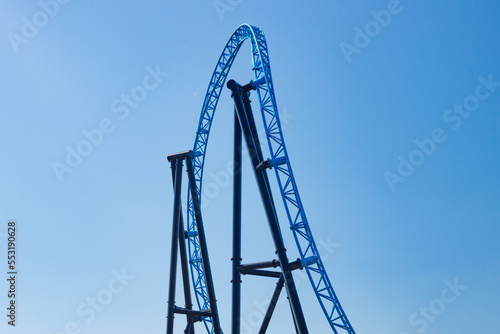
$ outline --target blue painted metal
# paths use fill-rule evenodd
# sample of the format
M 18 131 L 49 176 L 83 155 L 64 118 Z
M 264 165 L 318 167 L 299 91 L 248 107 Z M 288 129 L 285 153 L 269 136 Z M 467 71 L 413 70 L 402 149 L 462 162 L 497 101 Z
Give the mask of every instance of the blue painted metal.
M 243 42 L 248 39 L 251 43 L 254 77 L 252 85 L 257 91 L 268 144 L 275 172 L 291 229 L 298 248 L 299 254 L 322 309 L 334 333 L 351 334 L 355 333 L 340 304 L 325 270 L 311 232 L 292 171 L 290 162 L 284 142 L 274 91 L 266 40 L 262 30 L 247 24 L 243 24 L 235 31 L 227 43 L 217 63 L 209 84 L 202 109 L 195 140 L 193 166 L 198 197 L 201 201 L 202 182 L 204 161 L 211 127 L 218 100 L 230 69 L 237 54 Z M 201 259 L 199 240 L 196 234 L 196 228 L 192 198 L 188 195 L 188 242 L 192 279 L 196 298 L 200 309 L 210 308 L 204 270 Z M 213 326 L 210 318 L 203 318 L 208 333 L 214 333 Z

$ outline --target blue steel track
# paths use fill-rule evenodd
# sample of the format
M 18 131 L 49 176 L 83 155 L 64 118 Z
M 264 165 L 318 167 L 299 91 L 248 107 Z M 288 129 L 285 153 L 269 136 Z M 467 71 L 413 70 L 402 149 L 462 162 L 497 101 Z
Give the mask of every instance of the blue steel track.
M 306 271 L 317 298 L 333 332 L 337 334 L 355 334 L 355 333 L 340 304 L 325 270 L 312 234 L 298 191 L 285 145 L 279 117 L 273 84 L 266 40 L 262 30 L 254 26 L 243 23 L 233 34 L 227 43 L 218 61 L 210 81 L 205 97 L 196 135 L 194 146 L 195 157 L 193 163 L 198 198 L 201 202 L 201 197 L 204 161 L 211 127 L 218 101 L 229 71 L 240 48 L 245 40 L 250 40 L 253 64 L 254 79 L 252 85 L 257 90 L 269 151 L 271 155 L 270 160 L 271 165 L 274 169 L 291 230 L 299 251 L 301 261 Z M 192 198 L 188 195 L 188 209 L 187 220 L 189 259 L 191 271 L 192 281 L 198 306 L 201 310 L 210 308 L 204 272 L 197 233 Z M 214 333 L 212 319 L 208 317 L 203 319 L 208 333 Z

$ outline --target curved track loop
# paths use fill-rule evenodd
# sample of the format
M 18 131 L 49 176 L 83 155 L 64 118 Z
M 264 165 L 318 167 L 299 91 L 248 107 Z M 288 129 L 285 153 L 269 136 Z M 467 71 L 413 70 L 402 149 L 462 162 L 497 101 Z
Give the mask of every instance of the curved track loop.
M 219 59 L 211 79 L 205 98 L 199 122 L 193 151 L 195 152 L 194 167 L 198 196 L 201 201 L 203 169 L 209 135 L 218 100 L 230 69 L 237 54 L 243 42 L 247 39 L 251 40 L 254 75 L 263 119 L 267 140 L 271 154 L 271 160 L 286 162 L 274 167 L 290 226 L 302 260 L 311 283 L 321 306 L 334 333 L 355 334 L 338 300 L 324 267 L 314 240 L 304 211 L 285 146 L 274 92 L 268 53 L 265 37 L 261 29 L 244 23 L 233 34 L 226 45 Z M 200 309 L 206 309 L 210 307 L 196 229 L 192 200 L 188 195 L 188 242 L 192 279 L 196 297 Z M 209 334 L 214 332 L 211 318 L 204 318 L 205 325 Z

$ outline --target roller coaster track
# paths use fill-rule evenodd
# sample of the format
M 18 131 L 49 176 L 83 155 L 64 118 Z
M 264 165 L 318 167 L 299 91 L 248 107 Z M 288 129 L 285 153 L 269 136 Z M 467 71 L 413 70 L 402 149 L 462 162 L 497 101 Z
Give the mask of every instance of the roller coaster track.
M 195 155 L 193 163 L 196 187 L 198 198 L 201 202 L 203 170 L 208 141 L 211 127 L 218 101 L 229 71 L 240 48 L 245 40 L 250 40 L 253 63 L 254 79 L 251 84 L 257 91 L 268 144 L 270 153 L 270 166 L 274 168 L 277 180 L 292 233 L 298 248 L 301 260 L 323 311 L 334 333 L 356 334 L 347 318 L 340 304 L 325 270 L 316 245 L 300 198 L 283 137 L 272 80 L 267 44 L 262 30 L 247 24 L 243 24 L 235 31 L 227 43 L 218 61 L 210 81 L 205 97 L 196 135 L 193 151 Z M 187 235 L 192 281 L 199 309 L 206 309 L 210 308 L 203 265 L 202 263 L 192 198 L 188 195 Z M 214 333 L 212 319 L 208 317 L 203 319 L 208 333 Z

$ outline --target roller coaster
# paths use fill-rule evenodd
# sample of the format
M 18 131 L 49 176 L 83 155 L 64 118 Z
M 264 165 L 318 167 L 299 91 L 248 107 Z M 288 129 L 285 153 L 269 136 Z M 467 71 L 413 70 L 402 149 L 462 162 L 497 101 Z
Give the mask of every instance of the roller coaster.
M 170 267 L 170 277 L 167 307 L 167 334 L 174 334 L 174 314 L 184 314 L 187 322 L 184 334 L 194 334 L 194 323 L 202 322 L 208 334 L 222 334 L 201 211 L 201 200 L 203 172 L 209 136 L 219 98 L 231 67 L 243 43 L 250 39 L 254 79 L 242 86 L 233 80 L 226 82 L 235 104 L 234 137 L 233 222 L 232 284 L 232 314 L 231 334 L 240 334 L 241 300 L 241 275 L 259 275 L 277 279 L 277 283 L 259 332 L 265 334 L 283 287 L 287 294 L 296 332 L 300 334 L 309 333 L 292 272 L 297 269 L 305 270 L 320 305 L 334 334 L 356 334 L 340 304 L 323 264 L 301 201 L 284 140 L 274 90 L 267 45 L 263 30 L 244 23 L 232 34 L 217 63 L 205 96 L 193 149 L 188 151 L 169 155 L 168 159 L 171 165 L 174 193 L 174 207 Z M 265 262 L 241 264 L 241 170 L 242 158 L 241 147 L 243 137 L 247 146 L 252 166 L 274 243 L 277 259 Z M 292 262 L 288 260 L 268 175 L 269 169 L 273 169 L 284 206 L 288 223 L 301 258 Z M 249 98 L 250 91 L 257 92 L 270 157 L 265 160 Z M 180 257 L 185 303 L 185 307 L 180 307 L 175 304 L 177 257 Z M 189 185 L 186 223 L 183 218 L 181 202 L 182 167 L 185 163 Z M 192 290 L 195 296 L 197 308 L 193 308 Z M 279 267 L 279 271 L 268 270 Z

